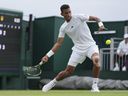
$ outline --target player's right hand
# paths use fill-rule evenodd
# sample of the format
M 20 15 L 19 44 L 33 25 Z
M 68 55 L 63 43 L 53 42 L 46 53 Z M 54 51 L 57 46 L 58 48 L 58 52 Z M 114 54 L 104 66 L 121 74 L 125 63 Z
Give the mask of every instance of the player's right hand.
M 41 61 L 46 62 L 48 62 L 49 58 L 46 54 L 44 57 L 42 57 Z

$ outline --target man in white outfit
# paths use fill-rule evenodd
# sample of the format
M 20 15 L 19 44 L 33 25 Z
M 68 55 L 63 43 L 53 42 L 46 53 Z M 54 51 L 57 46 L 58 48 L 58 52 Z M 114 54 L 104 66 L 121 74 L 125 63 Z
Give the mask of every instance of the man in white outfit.
M 100 19 L 94 16 L 90 16 L 79 14 L 81 15 L 74 15 L 72 16 L 70 8 L 70 6 L 66 4 L 65 4 L 60 7 L 62 17 L 63 16 L 65 20 L 65 21 L 60 28 L 58 37 L 57 41 L 52 48 L 46 55 L 42 57 L 42 61 L 47 62 L 50 57 L 61 47 L 62 43 L 64 40 L 65 34 L 66 34 L 70 37 L 74 44 L 73 48 L 71 49 L 73 50 L 68 63 L 67 67 L 62 71 L 51 81 L 42 88 L 42 91 L 45 92 L 49 91 L 51 89 L 55 86 L 57 82 L 69 76 L 73 73 L 75 69 L 78 64 L 83 62 L 86 58 L 87 57 L 89 57 L 93 62 L 93 79 L 92 90 L 90 91 L 95 92 L 99 92 L 98 83 L 98 79 L 100 70 L 99 57 L 99 51 L 98 47 L 95 42 L 93 38 L 92 37 L 90 30 L 86 22 L 87 21 L 95 21 L 98 23 L 99 27 L 99 31 L 101 31 L 105 29 L 104 25 L 103 24 Z
M 127 62 L 128 64 L 128 34 L 124 34 L 124 40 L 122 40 L 119 44 L 118 48 L 117 49 L 117 63 L 116 61 L 115 66 L 113 70 L 114 71 L 119 71 L 119 62 L 120 60 L 118 59 L 123 59 L 123 67 L 121 64 L 120 66 L 122 69 L 122 71 L 126 71 L 126 70 L 128 66 Z

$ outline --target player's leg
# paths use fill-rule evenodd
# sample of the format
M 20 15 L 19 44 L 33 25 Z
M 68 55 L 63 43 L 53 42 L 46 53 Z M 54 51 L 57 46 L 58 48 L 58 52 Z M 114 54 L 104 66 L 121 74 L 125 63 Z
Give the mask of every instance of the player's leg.
M 45 85 L 44 86 L 42 89 L 43 92 L 47 92 L 48 91 L 54 87 L 58 81 L 62 80 L 67 77 L 69 76 L 74 72 L 75 68 L 74 66 L 71 66 L 69 64 L 65 70 L 60 72 L 54 79 L 47 84 Z
M 69 60 L 68 65 L 65 70 L 61 71 L 54 79 L 47 84 L 43 86 L 45 87 L 42 88 L 42 91 L 46 92 L 55 86 L 58 81 L 62 80 L 67 77 L 71 75 L 74 71 L 76 66 L 77 66 L 77 64 L 81 62 L 82 58 L 81 60 L 81 55 L 75 52 L 72 52 L 72 53 Z
M 69 76 L 74 72 L 75 68 L 74 66 L 68 65 L 66 69 L 65 70 L 60 72 L 55 78 L 57 81 L 63 80 L 65 78 Z
M 93 74 L 93 77 L 92 90 L 90 91 L 95 92 L 99 92 L 98 84 L 98 80 L 100 71 L 100 67 L 99 56 L 99 50 L 97 45 L 93 45 L 95 46 L 91 46 L 88 51 L 88 56 L 93 62 L 93 72 L 92 70 Z
M 69 60 L 68 65 L 65 70 L 60 72 L 54 79 L 47 84 L 43 86 L 45 87 L 42 88 L 42 91 L 47 92 L 48 91 L 55 86 L 58 81 L 62 80 L 67 77 L 69 76 L 74 72 L 75 68 L 78 64 L 79 63 L 83 62 L 85 58 L 86 57 L 84 57 L 81 55 L 75 52 L 72 52 L 71 56 Z
M 98 53 L 94 53 L 92 56 L 93 66 L 93 75 L 94 79 L 93 77 L 92 91 L 95 92 L 99 92 L 98 83 L 99 79 L 98 81 L 100 70 L 99 58 L 99 54 Z
M 93 74 L 94 78 L 98 78 L 99 77 L 100 69 L 99 58 L 99 54 L 98 53 L 94 53 L 92 56 L 93 66 Z

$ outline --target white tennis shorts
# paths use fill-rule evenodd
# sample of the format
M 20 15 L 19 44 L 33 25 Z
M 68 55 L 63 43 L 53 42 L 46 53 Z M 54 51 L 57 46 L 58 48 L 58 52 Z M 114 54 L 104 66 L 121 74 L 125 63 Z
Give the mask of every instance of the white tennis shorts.
M 69 65 L 76 67 L 79 63 L 83 63 L 87 56 L 88 57 L 91 59 L 91 57 L 94 53 L 98 53 L 99 55 L 99 50 L 97 45 L 94 45 L 90 46 L 90 47 L 86 49 L 84 53 L 81 53 L 77 51 L 73 51 L 69 59 L 68 64 Z

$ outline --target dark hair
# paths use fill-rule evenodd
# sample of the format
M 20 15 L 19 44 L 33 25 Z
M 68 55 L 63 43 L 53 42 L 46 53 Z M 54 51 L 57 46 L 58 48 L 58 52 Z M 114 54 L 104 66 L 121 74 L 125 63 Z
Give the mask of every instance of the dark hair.
M 64 9 L 67 9 L 71 7 L 67 4 L 63 4 L 60 8 L 60 9 L 62 13 Z

